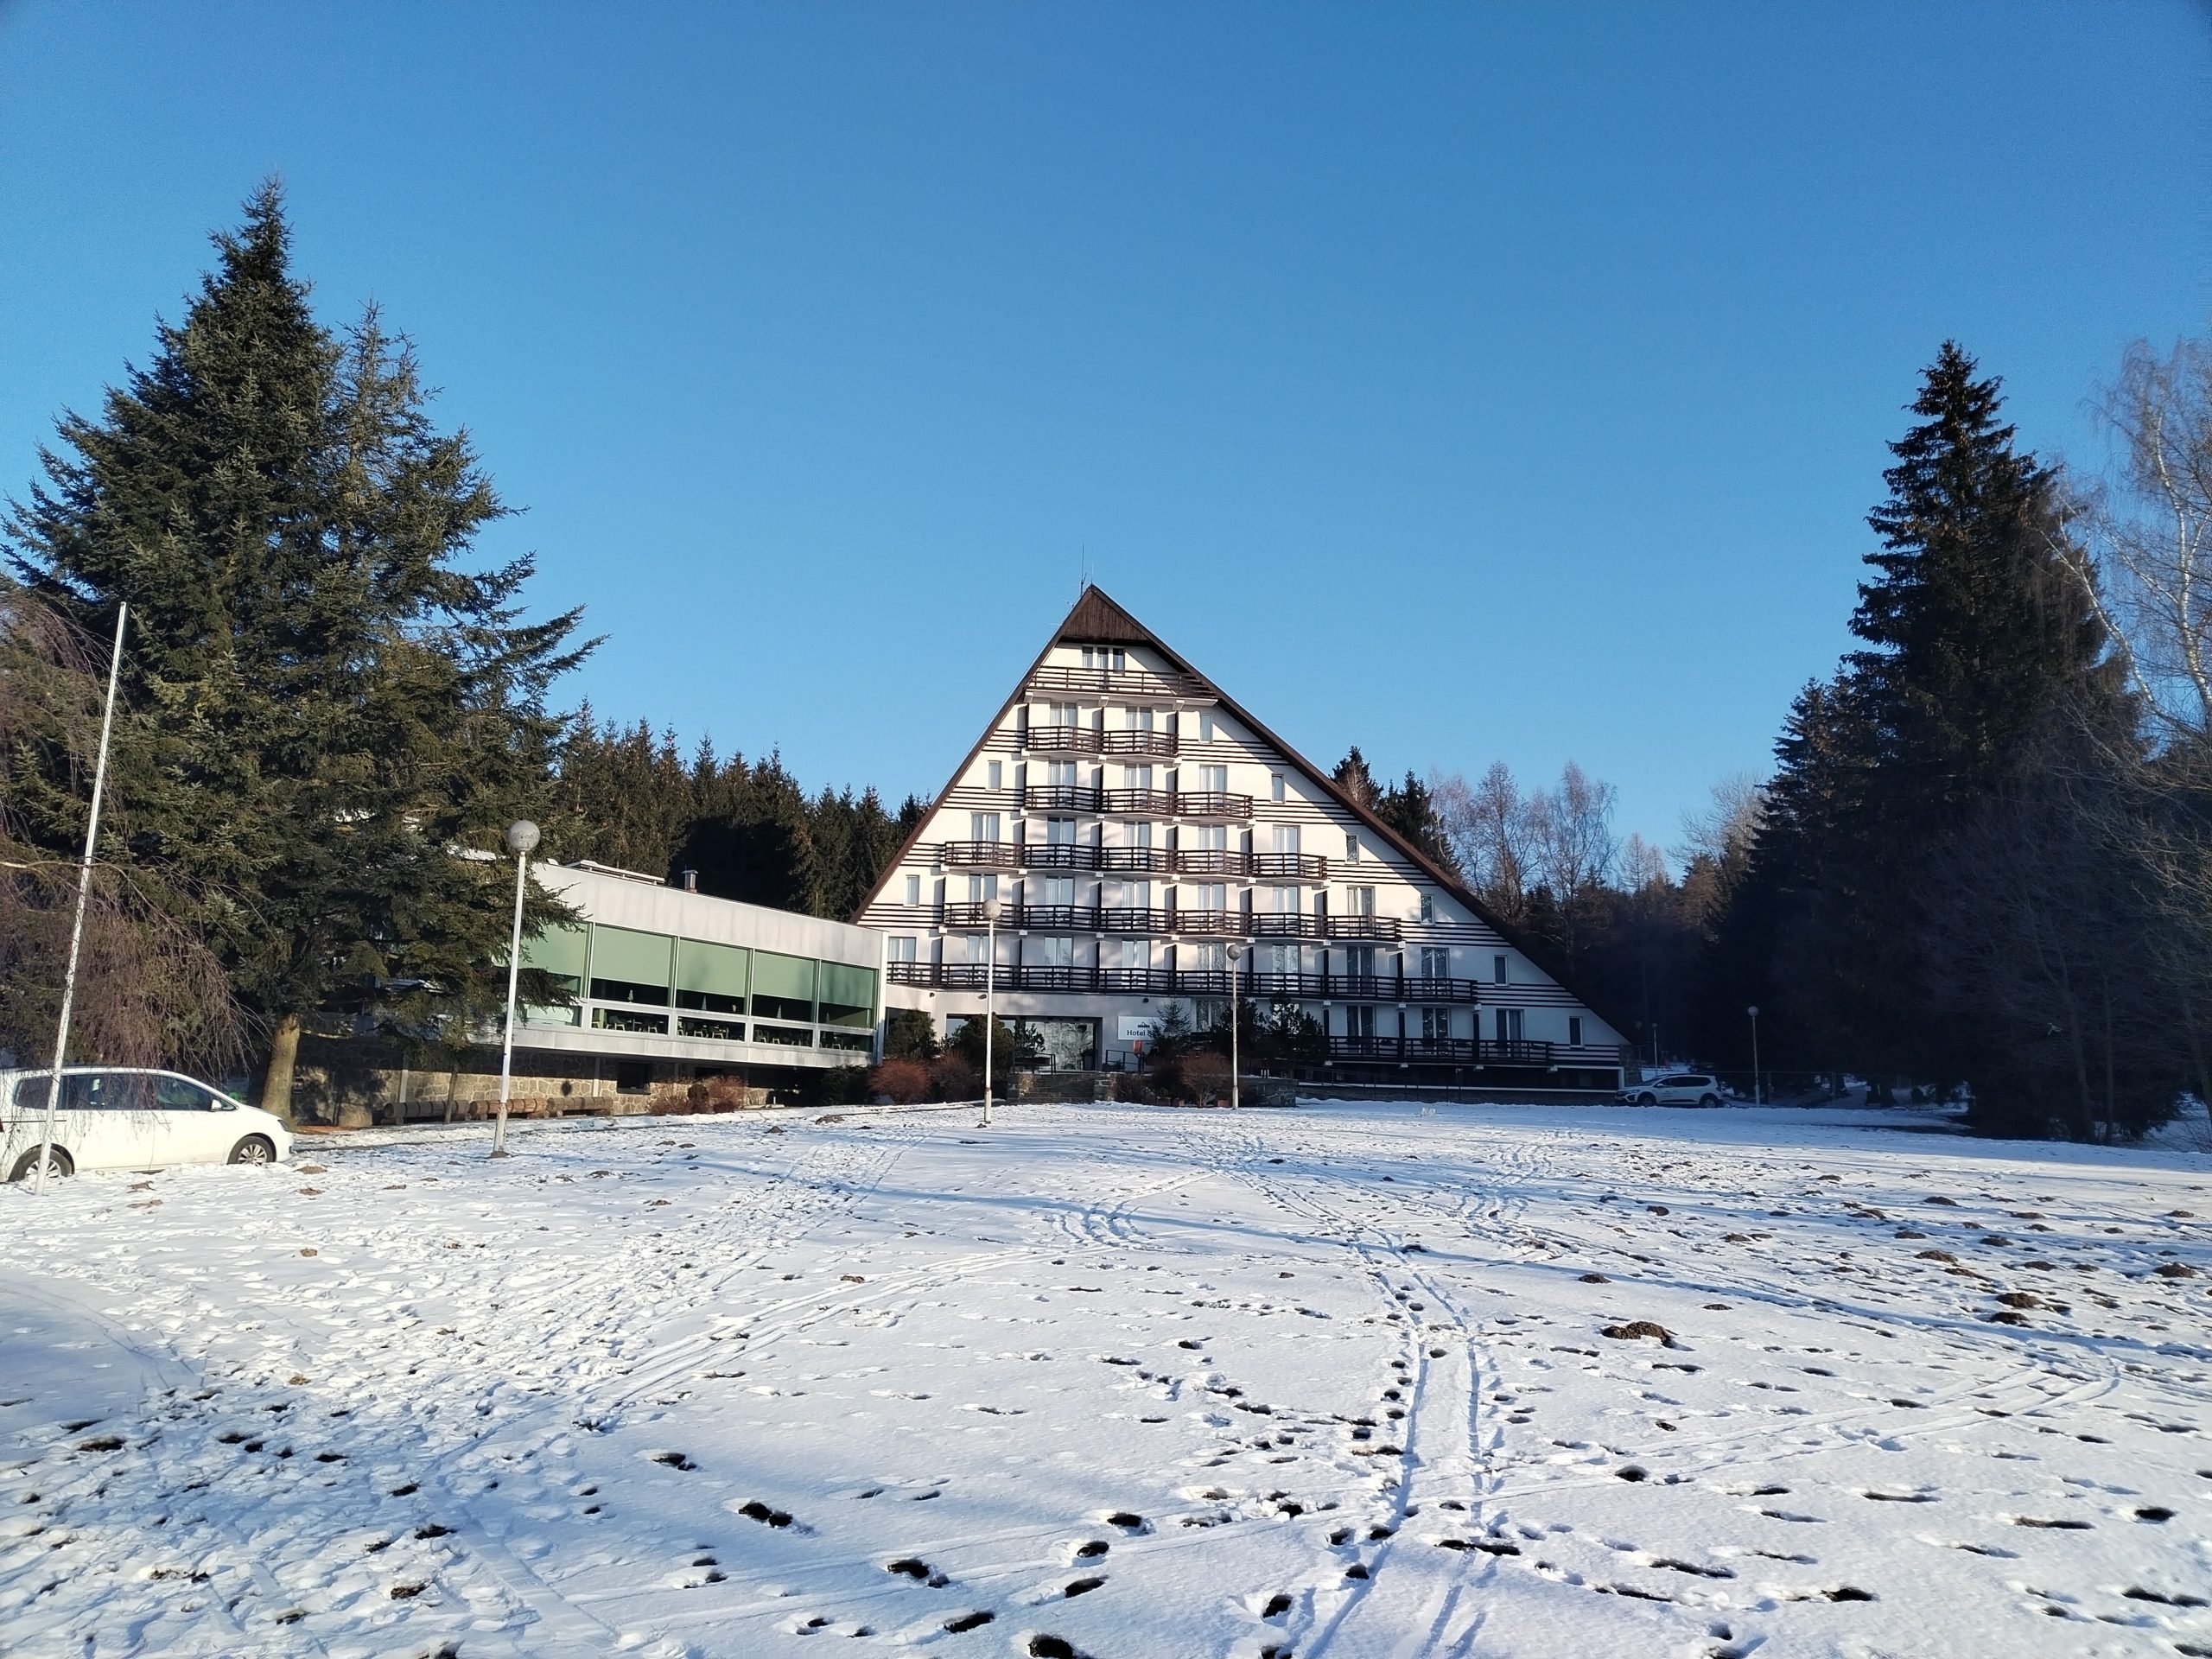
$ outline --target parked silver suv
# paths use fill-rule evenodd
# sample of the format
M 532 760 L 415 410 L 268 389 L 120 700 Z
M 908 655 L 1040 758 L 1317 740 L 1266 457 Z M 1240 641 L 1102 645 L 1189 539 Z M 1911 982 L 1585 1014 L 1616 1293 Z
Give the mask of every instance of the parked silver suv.
M 1623 1090 L 1617 1097 L 1624 1103 L 1644 1106 L 1664 1105 L 1693 1105 L 1701 1107 L 1717 1107 L 1723 1102 L 1723 1091 L 1718 1079 L 1708 1074 L 1688 1072 L 1670 1072 Z

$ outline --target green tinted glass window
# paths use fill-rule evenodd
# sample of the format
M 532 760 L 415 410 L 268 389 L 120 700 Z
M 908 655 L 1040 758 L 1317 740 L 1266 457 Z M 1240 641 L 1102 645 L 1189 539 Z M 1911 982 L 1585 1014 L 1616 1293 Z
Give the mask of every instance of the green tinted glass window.
M 763 951 L 754 953 L 752 985 L 753 1012 L 776 1020 L 813 1020 L 817 963 L 810 960 Z
M 588 936 L 585 928 L 575 926 L 550 927 L 524 942 L 523 962 L 525 968 L 538 969 L 571 979 L 580 985 L 585 973 Z
M 596 925 L 593 930 L 590 990 L 594 1000 L 665 1006 L 669 1001 L 675 940 L 672 937 Z
M 820 1024 L 866 1027 L 873 1024 L 876 976 L 872 969 L 831 963 L 820 963 Z
M 683 938 L 677 943 L 677 1006 L 719 1014 L 741 1014 L 746 1012 L 751 953 L 744 949 Z

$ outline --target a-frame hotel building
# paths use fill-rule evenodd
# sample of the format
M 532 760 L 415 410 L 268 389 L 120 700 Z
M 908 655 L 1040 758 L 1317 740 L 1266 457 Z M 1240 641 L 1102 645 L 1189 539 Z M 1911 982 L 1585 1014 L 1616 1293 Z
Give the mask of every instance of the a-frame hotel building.
M 1226 1013 L 1231 945 L 1243 945 L 1237 991 L 1258 1002 L 1300 1005 L 1325 1029 L 1327 1052 L 1299 1068 L 1315 1079 L 1509 1089 L 1614 1089 L 1621 1084 L 1624 1036 L 1536 963 L 1482 903 L 1290 747 L 1097 588 L 1089 587 L 945 787 L 856 919 L 887 938 L 886 1006 L 927 1008 L 943 1033 L 982 1011 L 988 899 L 1000 900 L 993 988 L 1001 1016 L 1038 1033 L 1058 1067 L 1133 1064 L 1152 1022 L 1179 1001 L 1201 1026 Z

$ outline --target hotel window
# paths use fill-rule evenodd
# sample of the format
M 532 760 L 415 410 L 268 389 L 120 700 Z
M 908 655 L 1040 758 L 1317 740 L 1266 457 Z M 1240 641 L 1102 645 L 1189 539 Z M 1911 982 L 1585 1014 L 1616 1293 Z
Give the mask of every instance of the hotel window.
M 1216 717 L 1211 711 L 1201 711 L 1198 716 L 1198 736 L 1202 742 L 1210 743 L 1216 741 L 1217 734 Z
M 1345 1036 L 1357 1039 L 1372 1039 L 1375 1033 L 1375 1009 L 1371 1006 L 1357 1005 L 1348 1005 L 1345 1009 Z
M 814 961 L 763 951 L 753 952 L 753 1000 L 754 1015 L 769 1019 L 810 1022 L 814 1020 L 817 964 Z M 778 1040 L 765 1037 L 755 1026 L 756 1040 Z
M 1149 708 L 1129 708 L 1125 712 L 1125 729 L 1133 732 L 1152 732 L 1154 728 L 1154 711 Z
M 1301 912 L 1301 890 L 1294 886 L 1268 886 L 1258 889 L 1257 895 L 1261 913 L 1283 916 L 1296 916 Z
M 905 902 L 911 906 L 918 906 L 921 902 L 921 877 L 918 874 L 910 874 L 906 877 L 905 890 Z
M 1003 765 L 1001 760 L 994 759 L 988 761 L 986 766 L 986 785 L 988 789 L 994 792 L 1001 791 L 1003 786 Z
M 1187 887 L 1184 890 L 1188 900 L 1185 907 L 1194 911 L 1223 912 L 1227 909 L 1227 889 L 1225 884 L 1203 884 Z
M 1567 1021 L 1568 1028 L 1568 1043 L 1570 1046 L 1580 1047 L 1583 1042 L 1583 1020 L 1580 1015 L 1570 1015 Z
M 1054 728 L 1075 728 L 1079 723 L 1078 705 L 1072 703 L 1052 703 L 1046 706 L 1045 724 Z
M 1361 855 L 1360 843 L 1357 835 L 1347 833 L 1345 839 L 1345 856 L 1348 862 L 1358 862 Z
M 1039 883 L 1042 894 L 1042 903 L 1048 906 L 1071 906 L 1075 904 L 1075 882 L 1073 877 L 1051 877 Z
M 1125 765 L 1122 768 L 1122 788 L 1149 791 L 1154 788 L 1154 768 L 1149 765 Z
M 1077 786 L 1078 779 L 1077 764 L 1072 761 L 1052 761 L 1046 764 L 1046 783 L 1049 787 L 1071 789 Z
M 1125 648 L 1085 646 L 1081 648 L 1082 665 L 1084 669 L 1118 672 L 1127 670 L 1127 658 Z
M 1433 923 L 1436 919 L 1433 897 L 1423 893 L 1419 900 L 1419 918 L 1423 923 Z
M 1517 1042 L 1522 1039 L 1524 1020 L 1522 1009 L 1516 1008 L 1501 1008 L 1497 1011 L 1497 1039 L 1502 1042 Z
M 1141 880 L 1123 882 L 1123 891 L 1128 907 L 1134 910 L 1150 911 L 1153 902 L 1153 885 L 1149 880 Z
M 1376 888 L 1370 885 L 1346 887 L 1346 914 L 1351 916 L 1371 917 L 1376 914 Z
M 818 1023 L 866 1029 L 873 1025 L 875 1002 L 875 976 L 871 969 L 827 962 L 818 964 L 820 1001 Z
M 1200 792 L 1222 793 L 1228 790 L 1228 768 L 1222 765 L 1207 765 L 1197 768 L 1198 786 Z
M 895 963 L 914 963 L 917 959 L 917 939 L 912 937 L 899 936 L 887 939 L 887 960 Z
M 678 941 L 676 1003 L 679 1007 L 712 1014 L 741 1014 L 746 1012 L 750 952 L 740 948 L 687 939 Z
M 1493 957 L 1493 978 L 1496 984 L 1503 985 L 1509 982 L 1508 957 L 1503 954 L 1499 954 Z
M 1052 818 L 1046 821 L 1046 844 L 1050 846 L 1073 846 L 1076 842 L 1077 821 L 1068 818 Z
M 998 876 L 995 874 L 970 874 L 969 878 L 969 903 L 980 904 L 998 897 Z
M 597 925 L 593 929 L 590 990 L 593 1000 L 663 1007 L 669 1006 L 675 939 L 671 937 Z
M 1270 775 L 1270 788 L 1271 798 L 1278 803 L 1287 799 L 1287 786 L 1284 773 L 1276 771 Z
M 1279 855 L 1298 855 L 1301 849 L 1301 826 L 1295 824 L 1279 824 L 1273 826 L 1274 851 Z
M 1441 980 L 1449 978 L 1449 948 L 1424 947 L 1421 953 L 1421 975 L 1425 980 Z
M 1074 941 L 1072 938 L 1063 936 L 1031 937 L 1025 944 L 1023 965 L 1062 969 L 1072 969 L 1074 963 Z
M 1227 848 L 1227 826 L 1224 824 L 1194 826 L 1185 833 L 1193 838 L 1191 844 L 1197 849 L 1224 853 Z
M 1425 1042 L 1434 1043 L 1448 1039 L 1451 1036 L 1451 1012 L 1446 1008 L 1424 1008 L 1421 1012 L 1421 1038 Z
M 971 840 L 981 842 L 995 842 L 1001 839 L 1001 815 L 996 812 L 971 812 Z
M 1300 973 L 1299 947 L 1294 944 L 1274 944 L 1262 947 L 1258 954 L 1257 963 L 1260 972 L 1287 976 Z

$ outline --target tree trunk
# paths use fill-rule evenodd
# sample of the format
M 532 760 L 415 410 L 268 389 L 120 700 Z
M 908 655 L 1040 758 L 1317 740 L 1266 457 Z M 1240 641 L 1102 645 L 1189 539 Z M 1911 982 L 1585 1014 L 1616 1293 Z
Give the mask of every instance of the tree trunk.
M 302 1022 L 296 1014 L 281 1017 L 273 1033 L 270 1058 L 259 1103 L 261 1108 L 290 1122 L 294 1080 Z

